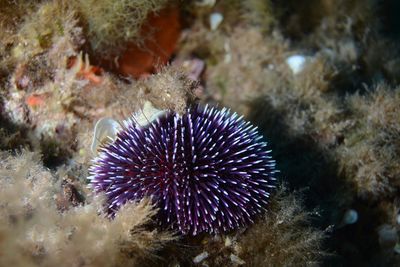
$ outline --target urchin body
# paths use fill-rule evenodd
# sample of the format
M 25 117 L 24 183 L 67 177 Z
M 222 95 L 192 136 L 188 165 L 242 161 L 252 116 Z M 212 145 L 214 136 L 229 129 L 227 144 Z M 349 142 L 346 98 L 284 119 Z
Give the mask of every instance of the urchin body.
M 126 121 L 124 129 L 119 132 L 115 141 L 103 147 L 90 169 L 90 183 L 96 192 L 106 192 L 109 213 L 113 213 L 126 202 L 140 200 L 145 197 L 150 197 L 159 209 L 159 221 L 164 225 L 169 225 L 178 229 L 181 233 L 195 235 L 202 232 L 214 233 L 225 232 L 245 225 L 252 221 L 256 215 L 262 213 L 267 206 L 270 194 L 275 186 L 275 163 L 255 127 L 241 118 L 225 109 L 220 111 L 215 108 L 196 106 L 181 116 L 172 112 L 168 112 L 145 127 L 138 126 L 133 119 Z

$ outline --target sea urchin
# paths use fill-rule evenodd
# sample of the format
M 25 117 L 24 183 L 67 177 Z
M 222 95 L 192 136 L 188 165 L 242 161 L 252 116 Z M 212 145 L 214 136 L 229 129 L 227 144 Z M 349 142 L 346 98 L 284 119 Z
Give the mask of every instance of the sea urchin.
M 178 228 L 181 233 L 195 235 L 202 232 L 215 233 L 224 232 L 247 224 L 265 209 L 271 192 L 275 186 L 275 163 L 255 127 L 235 114 L 230 114 L 227 109 L 218 110 L 210 107 L 195 106 L 191 108 L 182 116 L 170 111 L 144 127 L 137 124 L 133 118 L 125 121 L 123 129 L 118 134 L 114 142 L 103 146 L 90 169 L 90 183 L 95 192 L 106 192 L 109 213 L 113 214 L 126 202 L 140 200 L 145 197 L 150 197 L 159 209 L 159 222 L 163 225 Z

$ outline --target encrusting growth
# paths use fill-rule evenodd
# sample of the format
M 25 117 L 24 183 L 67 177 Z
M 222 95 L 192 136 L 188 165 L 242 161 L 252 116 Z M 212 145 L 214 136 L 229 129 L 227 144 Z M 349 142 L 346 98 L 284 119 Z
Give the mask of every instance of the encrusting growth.
M 162 248 L 164 244 L 173 239 L 172 234 L 157 231 L 146 226 L 150 223 L 156 211 L 148 200 L 137 203 L 125 205 L 112 220 L 100 213 L 104 197 L 99 195 L 94 198 L 88 196 L 83 204 L 60 211 L 56 204 L 55 197 L 59 191 L 61 181 L 57 181 L 56 177 L 48 170 L 42 166 L 37 153 L 24 151 L 13 156 L 6 152 L 0 152 L 0 226 L 0 266 L 137 266 L 143 266 L 143 262 L 155 257 L 155 253 Z

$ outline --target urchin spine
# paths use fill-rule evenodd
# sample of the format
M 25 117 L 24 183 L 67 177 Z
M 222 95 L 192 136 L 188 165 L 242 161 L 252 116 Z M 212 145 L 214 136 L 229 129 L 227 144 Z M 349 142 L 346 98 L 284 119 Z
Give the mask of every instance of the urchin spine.
M 96 192 L 105 191 L 108 199 L 109 211 L 113 213 L 126 202 L 138 200 L 150 196 L 160 209 L 159 216 L 160 222 L 178 228 L 183 234 L 190 233 L 195 235 L 201 232 L 217 233 L 243 226 L 253 221 L 254 216 L 264 211 L 268 203 L 268 198 L 275 185 L 275 161 L 271 159 L 270 151 L 255 127 L 235 114 L 230 115 L 227 109 L 218 110 L 214 108 L 197 106 L 181 116 L 170 111 L 145 127 L 140 127 L 131 120 L 126 120 L 124 129 L 119 133 L 115 142 L 103 148 L 90 169 L 92 186 Z

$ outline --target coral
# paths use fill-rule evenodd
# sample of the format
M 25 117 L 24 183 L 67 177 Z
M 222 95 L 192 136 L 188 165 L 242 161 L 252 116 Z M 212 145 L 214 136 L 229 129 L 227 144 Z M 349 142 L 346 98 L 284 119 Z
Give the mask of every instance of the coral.
M 257 31 L 253 29 L 235 29 L 230 37 L 224 35 L 223 46 L 223 53 L 218 55 L 218 64 L 212 65 L 206 70 L 208 77 L 208 92 L 213 95 L 216 100 L 224 105 L 233 107 L 241 113 L 247 114 L 246 102 L 258 96 L 262 92 L 266 91 L 274 86 L 281 86 L 282 75 L 281 71 L 283 59 L 287 48 L 287 43 L 278 35 L 269 37 L 266 41 L 263 36 Z M 271 71 L 266 67 L 270 65 Z M 254 51 L 249 54 L 248 51 Z M 263 76 L 263 79 L 258 78 Z
M 196 235 L 203 232 L 215 233 L 224 232 L 246 225 L 265 209 L 268 204 L 268 198 L 275 186 L 275 164 L 266 148 L 266 143 L 261 141 L 261 137 L 254 126 L 238 117 L 237 114 L 230 115 L 227 109 L 219 111 L 214 108 L 197 106 L 190 109 L 183 116 L 170 112 L 144 127 L 139 126 L 134 118 L 124 121 L 125 129 L 118 133 L 116 140 L 100 149 L 100 153 L 90 170 L 90 183 L 95 192 L 106 192 L 108 211 L 112 214 L 127 202 L 141 199 L 150 196 L 160 210 L 160 221 L 165 225 L 170 224 L 184 234 Z
M 349 127 L 345 134 L 344 146 L 338 151 L 343 168 L 347 176 L 352 178 L 356 184 L 358 194 L 363 197 L 386 198 L 395 195 L 400 188 L 400 182 L 398 178 L 400 174 L 400 170 L 397 156 L 400 152 L 400 145 L 399 141 L 400 131 L 399 109 L 400 97 L 400 88 L 392 88 L 384 84 L 378 84 L 366 95 L 362 95 L 356 94 L 352 96 L 348 97 L 349 107 L 349 112 L 351 112 L 352 127 Z
M 27 14 L 19 26 L 16 33 L 16 39 L 11 51 L 11 57 L 17 62 L 10 80 L 12 86 L 6 96 L 8 100 L 5 105 L 6 110 L 10 112 L 10 116 L 13 120 L 25 123 L 31 119 L 28 117 L 38 113 L 45 108 L 52 111 L 51 114 L 58 113 L 53 110 L 61 110 L 60 105 L 43 105 L 51 102 L 52 97 L 61 98 L 60 94 L 65 93 L 65 90 L 60 90 L 64 85 L 60 81 L 63 77 L 65 82 L 67 58 L 77 55 L 77 50 L 83 42 L 81 34 L 81 29 L 77 26 L 77 22 L 74 11 L 64 4 L 58 1 L 52 1 L 40 4 L 33 10 L 27 10 Z M 66 82 L 64 86 L 68 86 L 71 82 Z
M 359 0 L 345 1 L 337 1 L 325 0 L 323 1 L 289 1 L 285 4 L 277 3 L 275 8 L 282 11 L 277 11 L 278 16 L 285 33 L 289 38 L 293 38 L 297 41 L 296 45 L 304 49 L 313 51 L 318 50 L 337 66 L 339 71 L 336 82 L 338 90 L 359 90 L 363 83 L 371 84 L 382 81 L 383 78 L 390 82 L 394 81 L 398 82 L 399 66 L 399 52 L 395 43 L 386 37 L 382 31 L 385 15 L 381 15 L 383 3 L 374 0 L 366 1 Z M 308 8 L 311 4 L 315 8 Z
M 115 87 L 107 74 L 102 77 L 91 74 L 96 69 L 91 66 L 86 56 L 84 65 L 82 59 L 83 55 L 77 51 L 83 41 L 81 29 L 77 25 L 77 20 L 73 10 L 58 1 L 53 1 L 40 4 L 33 11 L 29 11 L 25 19 L 21 24 L 16 35 L 18 40 L 12 49 L 13 57 L 18 63 L 10 80 L 12 86 L 5 96 L 4 107 L 6 115 L 13 121 L 24 125 L 28 128 L 33 147 L 43 152 L 45 165 L 52 168 L 70 158 L 77 148 L 76 136 L 80 130 L 76 123 L 83 117 L 87 117 L 91 109 L 104 108 L 105 93 L 111 101 Z M 83 107 L 81 98 L 90 103 L 89 108 Z M 94 94 L 93 87 L 106 89 Z M 47 36 L 47 42 L 43 43 L 38 41 Z M 78 64 L 70 64 L 73 58 Z M 52 17 L 58 18 L 54 23 Z M 102 74 L 96 71 L 97 75 Z
M 1 250 L 0 265 L 5 266 L 11 265 L 16 266 L 119 266 L 128 265 L 132 266 L 140 266 L 142 261 L 152 257 L 152 253 L 159 249 L 167 241 L 172 239 L 168 233 L 161 233 L 154 230 L 145 230 L 144 226 L 148 223 L 156 212 L 148 201 L 124 206 L 116 215 L 113 221 L 98 213 L 102 205 L 101 198 L 91 199 L 87 197 L 85 205 L 78 205 L 62 212 L 57 209 L 54 197 L 59 190 L 59 183 L 49 171 L 40 166 L 38 155 L 34 153 L 25 151 L 15 156 L 2 152 L 1 157 L 2 165 L 0 171 L 1 194 L 0 205 L 0 234 L 1 238 L 0 243 Z
M 319 35 L 312 38 L 316 41 L 321 41 L 322 39 L 327 42 L 333 39 L 340 40 L 342 36 L 353 37 L 361 37 L 369 25 L 377 22 L 374 16 L 374 8 L 378 2 L 374 0 L 364 1 L 360 0 L 342 1 L 325 0 L 321 1 L 316 0 L 308 1 L 293 1 L 291 0 L 284 3 L 275 3 L 276 13 L 279 14 L 279 19 L 284 29 L 288 35 L 298 38 L 303 37 L 308 38 L 303 35 L 316 33 Z
M 68 37 L 72 44 L 76 47 L 81 44 L 80 28 L 76 27 L 77 21 L 74 10 L 62 2 L 56 0 L 41 4 L 33 11 L 29 12 L 17 33 L 17 41 L 12 51 L 12 55 L 20 62 L 28 62 L 37 56 L 47 51 L 62 38 Z M 51 62 L 44 62 L 45 64 Z
M 246 230 L 226 235 L 222 235 L 211 237 L 206 237 L 200 241 L 202 245 L 196 252 L 191 260 L 202 265 L 217 266 L 312 266 L 318 265 L 323 258 L 329 254 L 323 250 L 323 243 L 328 237 L 325 231 L 309 226 L 309 221 L 316 217 L 316 213 L 306 211 L 299 193 L 289 193 L 285 186 L 280 186 L 280 188 L 271 200 L 269 209 L 265 216 L 257 220 L 254 225 Z
M 248 230 L 242 235 L 238 241 L 238 256 L 245 261 L 247 266 L 313 266 L 326 254 L 321 248 L 323 239 L 326 238 L 325 233 L 319 230 L 306 226 L 307 221 L 311 219 L 312 213 L 304 211 L 299 197 L 295 195 L 288 195 L 284 191 L 280 191 L 271 204 L 271 209 L 266 215 L 264 219 Z
M 24 17 L 27 12 L 31 11 L 36 1 L 10 0 L 1 0 L 0 3 L 1 8 L 0 11 L 0 27 L 2 30 L 0 34 L 0 83 L 1 85 L 5 82 L 16 63 L 15 58 L 11 55 L 11 51 L 14 43 L 17 39 L 15 33 L 20 24 Z
M 164 67 L 156 74 L 128 85 L 121 85 L 121 94 L 117 97 L 117 105 L 111 105 L 110 108 L 114 110 L 115 114 L 124 114 L 126 117 L 134 111 L 140 110 L 146 100 L 154 104 L 155 107 L 159 109 L 167 109 L 172 110 L 180 114 L 184 113 L 188 104 L 194 103 L 195 97 L 193 92 L 197 86 L 195 82 L 187 78 L 183 72 L 177 68 L 171 66 Z
M 107 57 L 114 56 L 123 50 L 128 42 L 142 42 L 140 34 L 140 30 L 148 15 L 153 12 L 157 12 L 165 6 L 167 2 L 166 0 L 139 0 L 135 1 L 123 0 L 112 1 L 108 0 L 92 0 L 88 1 L 84 0 L 76 0 L 73 5 L 76 7 L 83 21 L 91 47 L 95 52 Z
M 260 28 L 262 33 L 267 33 L 271 31 L 272 26 L 275 22 L 275 17 L 273 13 L 274 11 L 272 4 L 270 0 L 251 0 L 247 1 L 243 1 L 241 4 L 243 9 L 243 15 L 244 19 L 248 21 L 251 24 L 256 26 Z

